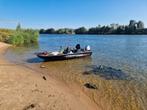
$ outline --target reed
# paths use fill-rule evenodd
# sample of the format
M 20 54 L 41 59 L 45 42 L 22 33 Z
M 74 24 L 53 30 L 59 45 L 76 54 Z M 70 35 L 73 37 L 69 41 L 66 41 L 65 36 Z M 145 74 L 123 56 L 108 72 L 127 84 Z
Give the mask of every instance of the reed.
M 0 29 L 0 40 L 1 42 L 5 42 L 16 46 L 24 45 L 28 44 L 37 43 L 38 41 L 39 34 L 37 30 L 29 29 L 22 29 L 16 30 L 4 29 Z

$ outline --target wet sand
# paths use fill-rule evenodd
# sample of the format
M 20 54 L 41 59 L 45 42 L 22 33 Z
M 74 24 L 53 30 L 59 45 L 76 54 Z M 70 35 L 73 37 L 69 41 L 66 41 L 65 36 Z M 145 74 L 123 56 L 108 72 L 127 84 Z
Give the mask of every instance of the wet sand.
M 100 108 L 87 96 L 76 86 L 74 86 L 70 87 L 50 76 L 46 76 L 43 74 L 39 72 L 21 65 L 18 65 L 8 61 L 4 58 L 4 55 L 10 45 L 4 44 L 5 43 L 0 43 L 0 110 L 32 110 L 30 109 L 39 110 L 100 110 Z
M 74 88 L 73 84 L 78 84 L 79 89 L 76 90 L 81 90 L 98 106 L 102 110 L 146 110 L 147 108 L 147 81 L 145 80 L 139 80 L 132 77 L 128 74 L 123 71 L 118 75 L 118 71 L 112 74 L 108 72 L 109 73 L 100 73 L 95 71 L 97 71 L 94 66 L 90 68 L 94 71 L 90 73 L 92 74 L 83 74 L 84 70 L 84 68 L 82 71 L 82 66 L 78 67 L 76 67 L 77 71 L 73 66 L 75 64 L 69 64 L 73 62 L 71 61 L 67 61 L 63 62 L 50 62 L 37 63 L 35 67 L 39 67 L 39 65 L 42 65 L 46 67 L 40 70 L 43 70 L 41 71 L 46 73 L 46 74 L 59 79 L 63 82 L 67 84 L 69 86 Z M 90 83 L 96 85 L 97 89 L 89 89 L 84 86 L 86 83 Z M 96 72 L 97 74 L 98 75 L 94 74 L 91 73 Z M 88 73 L 89 70 L 84 71 Z M 77 60 L 78 64 L 79 60 Z M 52 71 L 51 73 L 49 72 Z

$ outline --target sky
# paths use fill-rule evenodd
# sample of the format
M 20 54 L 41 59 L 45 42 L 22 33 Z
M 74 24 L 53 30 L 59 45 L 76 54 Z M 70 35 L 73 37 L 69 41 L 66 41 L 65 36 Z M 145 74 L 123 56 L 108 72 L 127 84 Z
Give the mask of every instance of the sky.
M 0 28 L 15 28 L 18 23 L 21 23 L 22 27 L 27 28 L 34 28 L 38 29 L 43 28 L 61 28 L 65 27 L 72 28 L 77 28 L 83 26 L 87 27 L 87 28 L 96 26 L 100 24 L 101 25 L 108 25 L 112 23 L 127 24 L 129 23 L 129 20 L 133 19 L 137 21 L 142 20 L 145 24 L 147 28 L 147 0 L 0 0 Z

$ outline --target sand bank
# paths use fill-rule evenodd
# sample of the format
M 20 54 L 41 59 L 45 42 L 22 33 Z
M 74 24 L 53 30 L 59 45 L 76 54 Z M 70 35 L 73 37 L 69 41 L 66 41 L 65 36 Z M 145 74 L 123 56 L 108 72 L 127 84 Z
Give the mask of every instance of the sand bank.
M 10 45 L 5 44 L 0 42 L 0 110 L 32 110 L 30 109 L 37 110 L 99 110 L 99 109 L 94 102 L 89 99 L 84 93 L 76 88 L 72 89 L 68 87 L 61 82 L 54 79 L 48 76 L 44 76 L 40 73 L 38 73 L 35 71 L 22 66 L 23 65 L 18 65 L 11 63 L 4 58 L 4 56 L 5 52 Z

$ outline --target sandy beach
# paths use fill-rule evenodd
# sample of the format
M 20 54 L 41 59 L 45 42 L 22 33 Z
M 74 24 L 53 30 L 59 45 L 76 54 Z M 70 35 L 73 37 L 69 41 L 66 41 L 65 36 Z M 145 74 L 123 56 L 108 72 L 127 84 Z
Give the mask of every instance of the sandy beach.
M 49 76 L 45 76 L 42 74 L 28 68 L 24 67 L 21 65 L 13 64 L 13 63 L 6 60 L 4 56 L 5 52 L 8 48 L 10 45 L 3 43 L 0 42 L 0 110 L 99 110 L 99 109 L 96 104 L 92 101 L 91 101 L 89 97 L 85 95 L 82 91 L 75 87 L 70 88 L 60 81 L 57 80 Z

